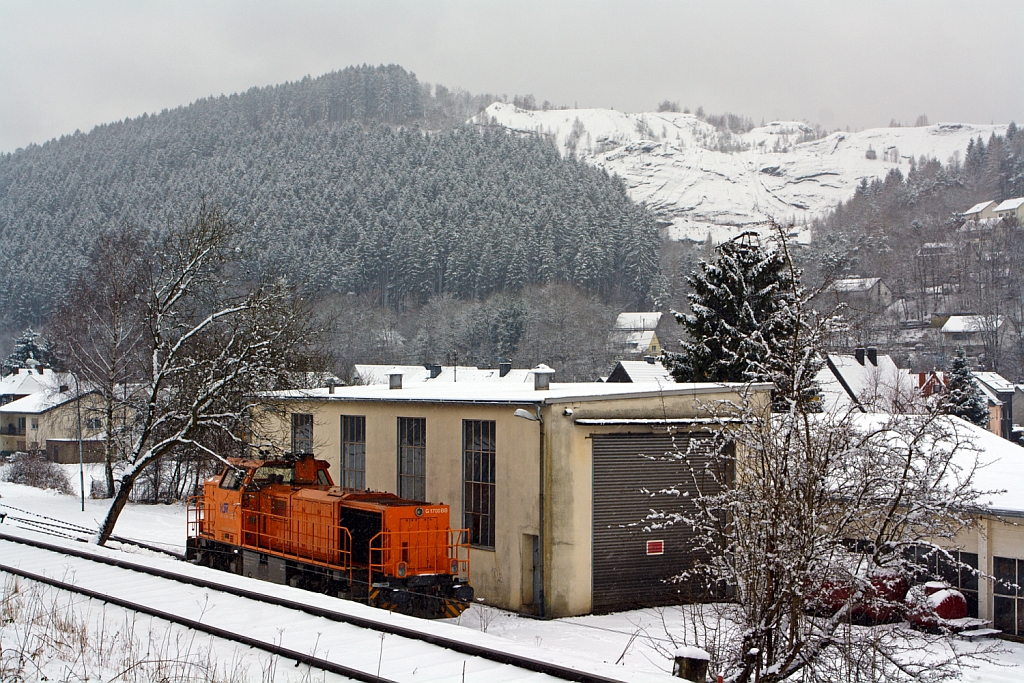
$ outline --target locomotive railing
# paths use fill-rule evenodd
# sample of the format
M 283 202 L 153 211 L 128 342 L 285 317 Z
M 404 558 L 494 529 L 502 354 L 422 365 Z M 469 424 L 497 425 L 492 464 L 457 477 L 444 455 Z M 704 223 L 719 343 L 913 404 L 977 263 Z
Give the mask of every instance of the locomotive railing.
M 348 529 L 328 522 L 306 520 L 296 516 L 276 515 L 252 509 L 243 509 L 242 546 L 263 552 L 270 551 L 276 555 L 334 569 L 352 572 L 352 537 Z
M 202 535 L 208 535 L 205 522 L 205 509 L 203 496 L 193 496 L 188 499 L 187 510 L 187 536 L 191 538 L 196 538 Z
M 370 539 L 368 581 L 370 586 L 387 576 L 401 577 L 431 574 L 448 574 L 468 583 L 470 568 L 468 529 L 431 529 L 424 530 L 381 531 Z

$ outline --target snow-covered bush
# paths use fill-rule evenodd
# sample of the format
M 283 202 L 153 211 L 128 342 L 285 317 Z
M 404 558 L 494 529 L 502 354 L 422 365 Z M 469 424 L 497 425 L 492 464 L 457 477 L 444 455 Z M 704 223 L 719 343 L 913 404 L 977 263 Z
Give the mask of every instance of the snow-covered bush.
M 44 456 L 38 454 L 24 453 L 17 453 L 5 468 L 3 474 L 4 481 L 46 489 L 54 490 L 67 495 L 72 495 L 74 491 L 67 475 L 60 466 L 47 460 Z

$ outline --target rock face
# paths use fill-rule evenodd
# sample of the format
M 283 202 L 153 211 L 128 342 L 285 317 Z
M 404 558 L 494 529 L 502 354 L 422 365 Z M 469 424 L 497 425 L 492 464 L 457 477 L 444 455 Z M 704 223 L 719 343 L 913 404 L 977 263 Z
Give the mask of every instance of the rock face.
M 601 109 L 530 111 L 499 102 L 491 105 L 471 122 L 500 125 L 513 131 L 539 133 L 550 138 L 563 155 L 571 155 L 623 178 L 633 199 L 645 203 L 663 216 L 669 238 L 723 241 L 770 218 L 793 225 L 799 239 L 809 239 L 804 225 L 853 195 L 859 182 L 884 177 L 893 168 L 907 174 L 911 158 L 932 157 L 945 163 L 951 156 L 964 154 L 970 139 L 1005 133 L 1006 125 L 937 124 L 930 126 L 868 129 L 857 133 L 837 132 L 815 140 L 814 131 L 804 123 L 776 121 L 741 134 L 720 130 L 692 114 L 667 112 L 631 114 Z

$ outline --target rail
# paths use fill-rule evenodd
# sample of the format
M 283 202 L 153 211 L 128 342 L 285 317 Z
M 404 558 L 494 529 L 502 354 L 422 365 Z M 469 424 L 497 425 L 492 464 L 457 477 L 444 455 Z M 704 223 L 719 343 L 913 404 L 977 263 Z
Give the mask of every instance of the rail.
M 258 592 L 239 587 L 124 560 L 94 554 L 83 548 L 68 548 L 1 532 L 0 539 L 151 575 L 295 610 L 306 614 L 423 642 L 468 655 L 578 683 L 621 683 L 620 679 L 615 679 L 557 664 L 435 634 L 416 630 L 393 622 L 381 621 Z M 356 680 L 384 681 L 379 678 L 368 678 L 364 674 Z M 6 567 L 0 565 L 0 570 L 9 571 Z M 66 590 L 77 590 L 73 585 Z M 308 659 L 299 659 L 305 664 Z M 197 630 L 205 630 L 197 625 Z

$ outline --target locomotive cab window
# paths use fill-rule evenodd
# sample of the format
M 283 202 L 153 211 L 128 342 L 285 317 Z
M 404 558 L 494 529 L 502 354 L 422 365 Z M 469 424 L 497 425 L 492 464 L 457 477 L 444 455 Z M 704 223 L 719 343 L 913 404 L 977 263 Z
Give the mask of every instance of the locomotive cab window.
M 228 467 L 223 474 L 219 486 L 221 489 L 232 490 L 236 490 L 240 489 L 247 473 L 245 470 L 236 469 L 232 467 Z
M 265 465 L 256 469 L 253 478 L 253 483 L 258 484 L 292 484 L 295 479 L 295 470 L 294 466 L 273 466 Z

